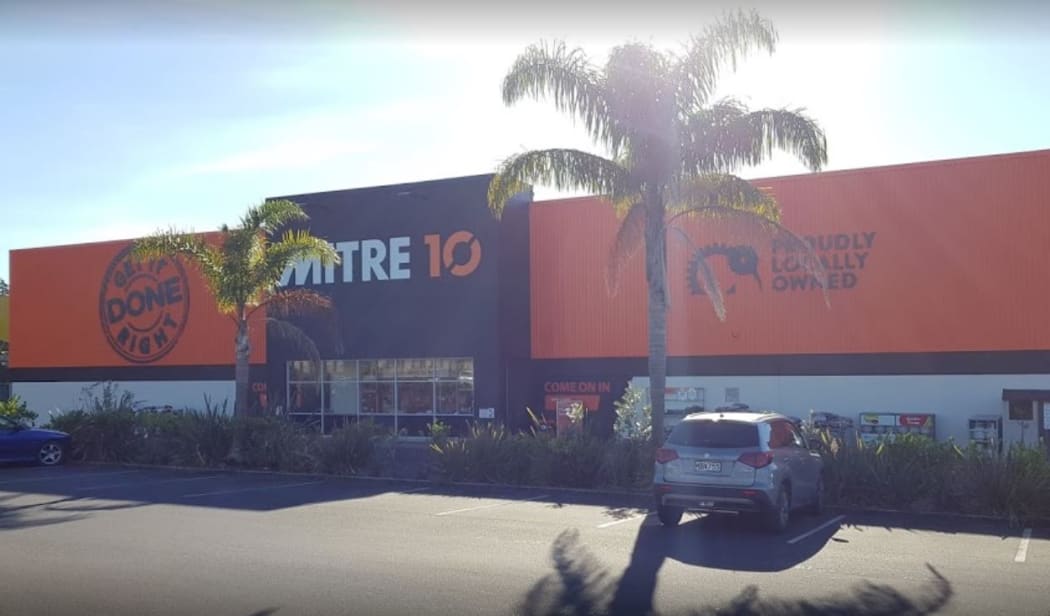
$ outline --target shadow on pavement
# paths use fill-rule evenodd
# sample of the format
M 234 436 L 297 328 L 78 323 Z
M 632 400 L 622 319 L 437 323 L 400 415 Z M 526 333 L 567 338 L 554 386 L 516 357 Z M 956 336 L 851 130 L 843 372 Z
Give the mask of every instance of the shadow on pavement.
M 260 473 L 242 473 L 226 470 L 181 470 L 118 466 L 72 465 L 56 468 L 6 465 L 0 468 L 0 530 L 37 525 L 41 514 L 116 510 L 160 504 L 259 511 L 270 511 L 309 505 L 369 498 L 390 493 L 425 491 L 426 495 L 462 498 L 529 499 L 553 508 L 579 504 L 596 506 L 620 516 L 629 517 L 645 510 L 632 507 L 642 506 L 649 499 L 631 495 L 618 496 L 598 493 L 584 493 L 553 489 L 409 482 L 403 480 Z M 58 523 L 59 517 L 45 523 Z
M 632 577 L 637 573 L 643 578 L 648 571 L 657 569 L 668 558 L 689 565 L 713 569 L 758 572 L 774 572 L 788 569 L 816 555 L 840 528 L 839 523 L 829 524 L 794 544 L 788 544 L 787 540 L 818 527 L 827 520 L 796 514 L 786 532 L 777 536 L 762 529 L 758 521 L 746 516 L 705 516 L 692 519 L 684 518 L 682 524 L 675 528 L 664 528 L 655 523 L 644 525 L 639 528 L 626 577 L 628 582 L 633 583 Z
M 866 528 L 877 528 L 892 532 L 934 532 L 950 534 L 962 534 L 996 536 L 1005 539 L 1017 537 L 1021 529 L 1016 526 L 1012 528 L 1008 521 L 999 519 L 967 517 L 951 515 L 924 514 L 888 512 L 859 512 L 846 512 L 847 519 L 842 525 L 859 532 L 864 532 Z
M 550 552 L 555 571 L 536 582 L 519 604 L 517 612 L 528 616 L 606 614 L 611 616 L 656 614 L 653 603 L 657 575 L 661 566 L 674 550 L 675 532 L 653 527 L 642 527 L 640 531 L 631 562 L 618 580 L 581 545 L 576 531 L 565 531 L 555 541 Z M 802 599 L 780 599 L 773 597 L 759 597 L 759 588 L 750 584 L 729 600 L 715 603 L 698 596 L 697 606 L 686 613 L 698 616 L 816 616 L 820 615 L 915 616 L 935 613 L 948 604 L 953 594 L 951 583 L 927 563 L 931 578 L 918 593 L 908 596 L 888 585 L 863 582 L 847 590 L 822 597 Z

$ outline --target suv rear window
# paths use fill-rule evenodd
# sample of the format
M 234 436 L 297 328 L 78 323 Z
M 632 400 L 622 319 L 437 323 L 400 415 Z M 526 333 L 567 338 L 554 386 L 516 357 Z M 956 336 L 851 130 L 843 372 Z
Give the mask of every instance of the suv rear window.
M 699 421 L 683 421 L 674 428 L 668 437 L 667 443 L 680 446 L 707 448 L 750 448 L 759 446 L 759 436 L 756 424 L 742 422 L 701 420 Z

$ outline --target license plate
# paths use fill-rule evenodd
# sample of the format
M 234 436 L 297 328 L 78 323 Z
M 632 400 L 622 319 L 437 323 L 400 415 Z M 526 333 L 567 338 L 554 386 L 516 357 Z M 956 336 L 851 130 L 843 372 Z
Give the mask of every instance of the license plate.
M 696 472 L 717 473 L 721 472 L 722 466 L 720 462 L 698 461 L 696 463 Z

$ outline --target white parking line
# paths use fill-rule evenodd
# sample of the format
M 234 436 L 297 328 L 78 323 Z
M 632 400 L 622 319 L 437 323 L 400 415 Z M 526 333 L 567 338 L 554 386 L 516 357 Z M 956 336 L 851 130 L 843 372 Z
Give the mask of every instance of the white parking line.
M 10 480 L 0 481 L 0 486 L 18 483 L 33 482 L 42 482 L 75 478 L 80 477 L 97 477 L 123 475 L 142 472 L 141 470 L 128 470 L 124 471 L 101 473 L 69 473 L 46 478 L 25 478 Z
M 511 505 L 521 502 L 532 501 L 538 500 L 549 497 L 549 495 L 544 494 L 538 496 L 522 499 L 491 504 L 436 513 L 435 516 L 444 516 L 473 511 L 493 508 Z
M 1026 559 L 1032 532 L 1032 528 L 1025 528 L 1023 531 L 1022 537 L 1016 554 L 1013 562 L 1024 563 Z
M 655 511 L 649 511 L 645 513 L 604 523 L 597 526 L 598 529 L 602 529 L 610 527 L 635 520 L 644 519 L 653 514 Z
M 217 495 L 229 494 L 254 491 L 273 490 L 319 484 L 323 483 L 323 479 L 318 481 L 305 482 L 299 483 L 263 486 L 259 486 L 248 488 L 243 488 L 228 490 L 224 490 L 209 492 L 184 495 L 183 498 L 192 498 Z
M 186 478 L 187 477 L 166 480 L 142 482 L 127 482 L 95 486 L 86 486 L 77 488 L 76 491 L 86 491 L 119 487 L 144 485 L 142 486 L 150 486 L 158 484 L 195 481 L 221 477 L 224 475 L 212 475 L 208 476 L 197 476 Z
M 831 525 L 841 522 L 847 516 L 843 515 L 839 515 L 816 527 L 794 538 L 787 541 L 788 544 L 794 544 L 810 536 Z

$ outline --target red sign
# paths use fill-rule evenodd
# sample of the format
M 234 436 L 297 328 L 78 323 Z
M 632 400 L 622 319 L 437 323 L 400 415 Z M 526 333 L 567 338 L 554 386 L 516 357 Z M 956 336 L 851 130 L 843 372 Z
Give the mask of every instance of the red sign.
M 914 427 L 924 427 L 928 425 L 932 419 L 932 415 L 899 415 L 899 424 L 903 426 Z

